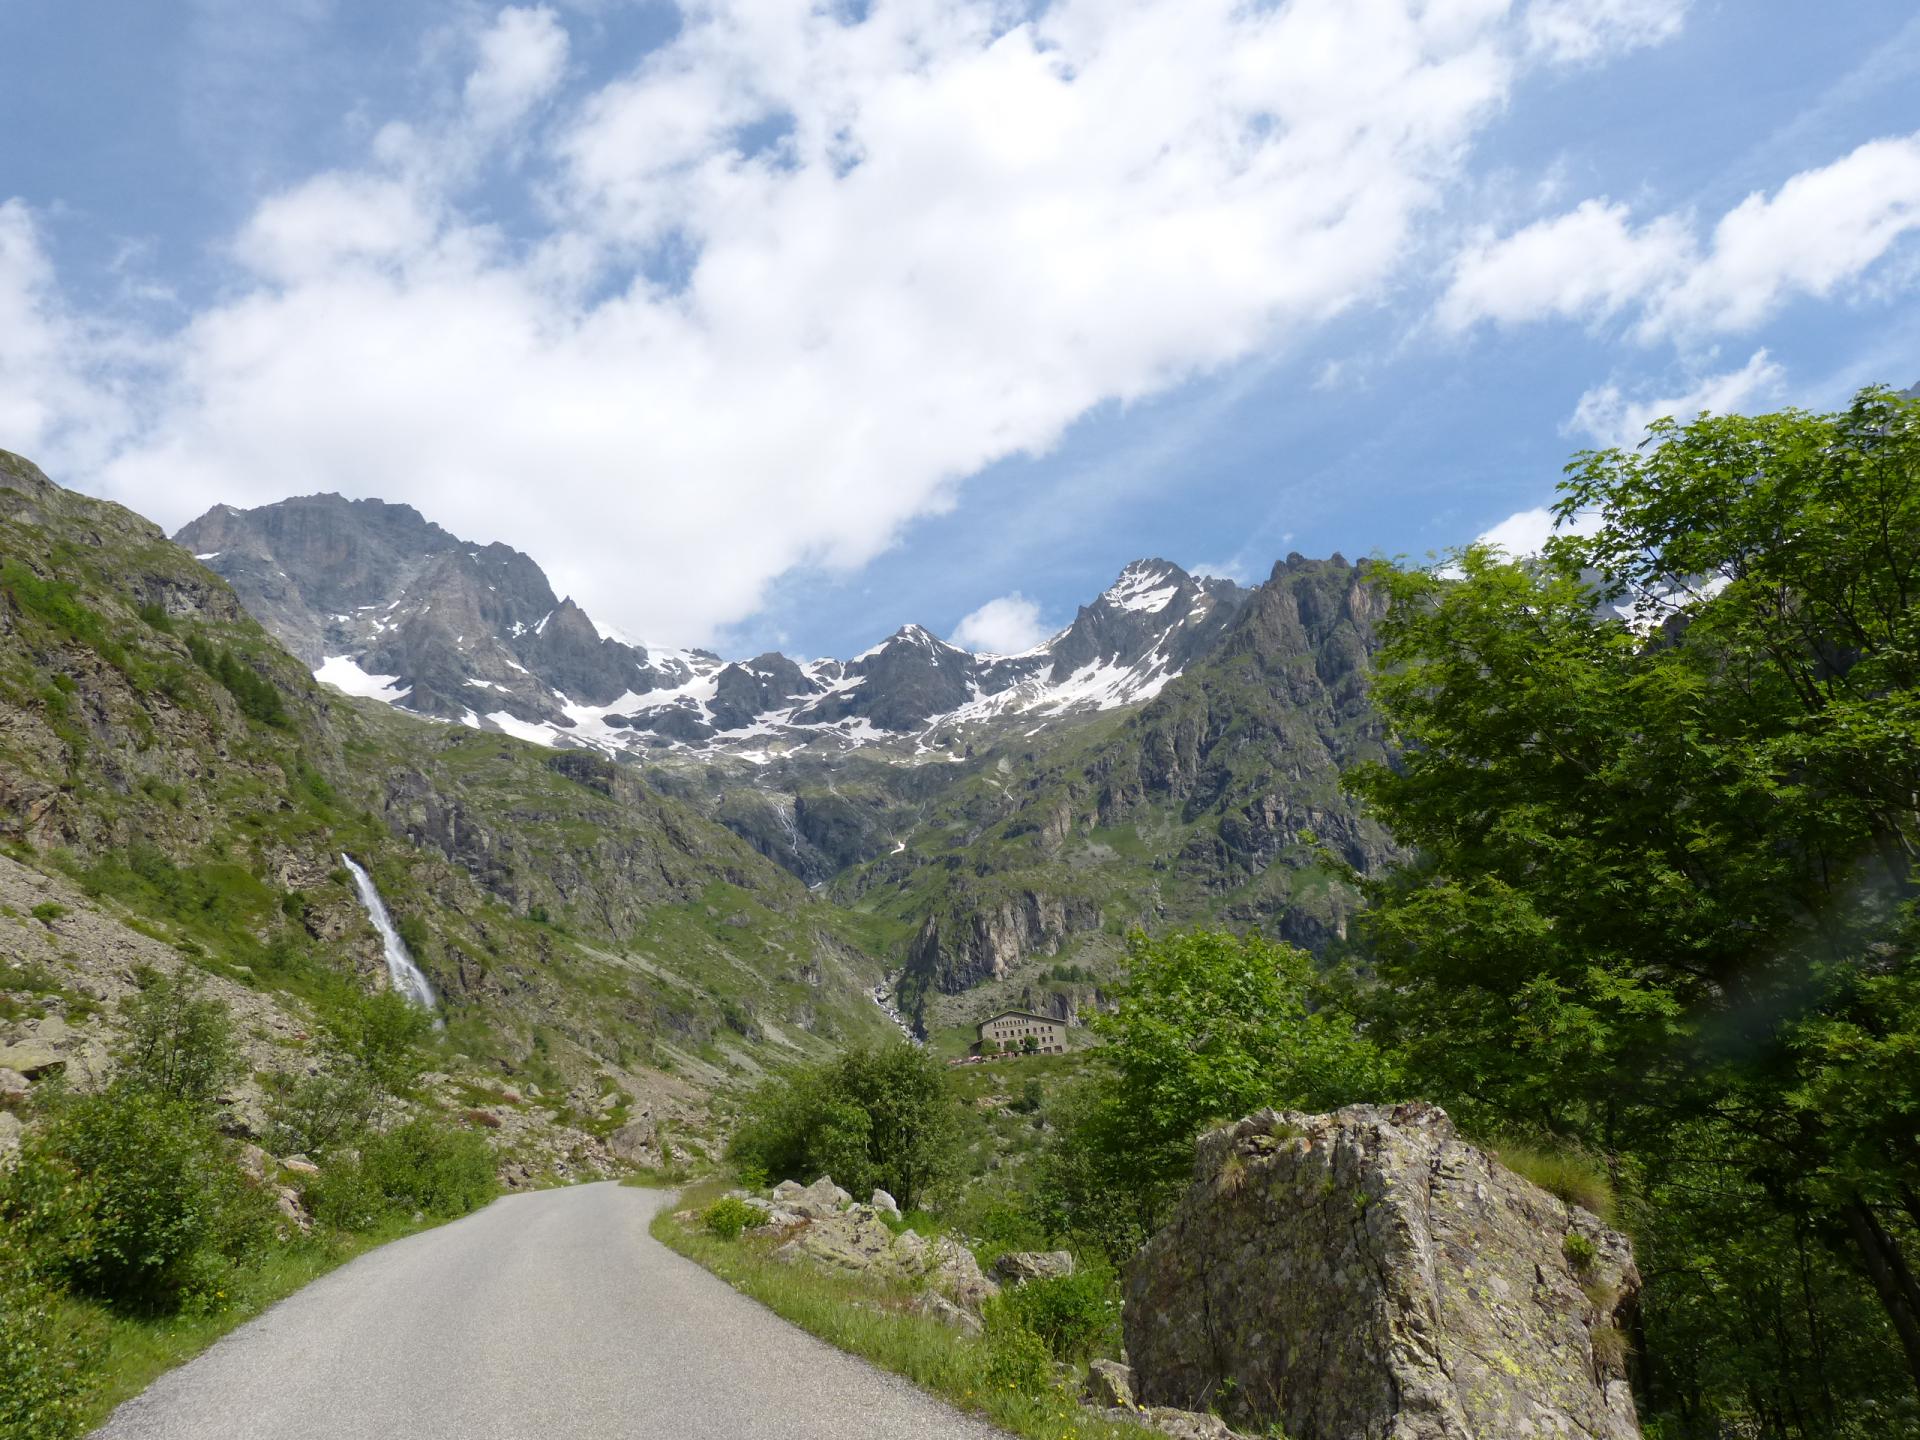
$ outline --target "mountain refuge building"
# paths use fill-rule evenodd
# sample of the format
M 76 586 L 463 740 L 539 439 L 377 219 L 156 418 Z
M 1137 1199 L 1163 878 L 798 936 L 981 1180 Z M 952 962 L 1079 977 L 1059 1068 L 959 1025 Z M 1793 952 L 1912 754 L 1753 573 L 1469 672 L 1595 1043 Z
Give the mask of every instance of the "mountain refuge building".
M 1066 1047 L 1066 1022 L 1025 1012 L 1005 1011 L 979 1023 L 976 1049 L 983 1055 L 1020 1051 L 1028 1048 L 1025 1044 L 1027 1037 L 1034 1039 L 1039 1053 L 1064 1053 Z

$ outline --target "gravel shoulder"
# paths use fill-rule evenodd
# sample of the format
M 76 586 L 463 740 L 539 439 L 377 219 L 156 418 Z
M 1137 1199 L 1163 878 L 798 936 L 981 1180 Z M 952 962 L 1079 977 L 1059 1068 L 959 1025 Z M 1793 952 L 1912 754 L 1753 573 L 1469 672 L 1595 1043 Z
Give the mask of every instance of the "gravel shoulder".
M 508 1197 L 461 1221 L 388 1245 L 315 1282 L 120 1407 L 96 1435 L 120 1440 L 497 1440 L 600 1440 L 604 1437 L 796 1440 L 912 1439 L 985 1440 L 1003 1433 L 800 1331 L 652 1239 L 647 1224 L 670 1194 L 601 1183 Z

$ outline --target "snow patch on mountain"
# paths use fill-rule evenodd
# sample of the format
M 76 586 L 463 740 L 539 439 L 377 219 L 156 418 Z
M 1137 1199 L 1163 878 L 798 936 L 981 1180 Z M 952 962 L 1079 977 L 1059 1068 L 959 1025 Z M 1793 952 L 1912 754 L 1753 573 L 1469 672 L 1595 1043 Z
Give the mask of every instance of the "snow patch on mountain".
M 350 655 L 325 657 L 322 665 L 313 672 L 316 680 L 355 697 L 374 699 L 396 705 L 411 693 L 411 686 L 399 683 L 401 678 L 396 675 L 373 675 L 364 670 Z

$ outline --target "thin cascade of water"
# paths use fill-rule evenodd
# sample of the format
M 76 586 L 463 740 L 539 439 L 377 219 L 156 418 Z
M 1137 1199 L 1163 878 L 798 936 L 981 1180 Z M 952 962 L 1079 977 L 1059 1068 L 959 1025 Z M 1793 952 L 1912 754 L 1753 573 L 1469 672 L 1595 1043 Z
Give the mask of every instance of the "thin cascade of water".
M 385 959 L 392 987 L 411 1002 L 429 1010 L 438 1008 L 430 982 L 415 962 L 395 926 L 384 902 L 368 872 L 350 856 L 342 854 L 341 859 L 350 871 L 360 898 L 382 940 Z

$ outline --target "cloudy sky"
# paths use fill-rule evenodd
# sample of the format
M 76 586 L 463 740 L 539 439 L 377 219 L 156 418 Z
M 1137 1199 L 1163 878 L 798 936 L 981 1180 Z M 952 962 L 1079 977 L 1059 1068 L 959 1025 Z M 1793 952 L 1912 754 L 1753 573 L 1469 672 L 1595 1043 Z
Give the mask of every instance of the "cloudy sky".
M 519 545 L 605 624 L 648 641 L 845 655 L 909 619 L 986 649 L 1015 648 L 1065 620 L 1135 555 L 1256 579 L 1283 553 L 1424 554 L 1490 531 L 1523 545 L 1572 450 L 1627 440 L 1662 412 L 1842 403 L 1859 384 L 1920 380 L 1920 18 L 1895 0 L 953 0 L 563 0 L 502 8 L 453 0 L 394 7 L 334 0 L 0 0 L 0 445 L 174 527 L 207 508 L 324 490 L 407 501 L 467 538 Z

